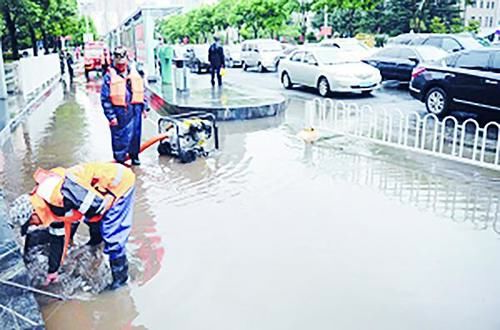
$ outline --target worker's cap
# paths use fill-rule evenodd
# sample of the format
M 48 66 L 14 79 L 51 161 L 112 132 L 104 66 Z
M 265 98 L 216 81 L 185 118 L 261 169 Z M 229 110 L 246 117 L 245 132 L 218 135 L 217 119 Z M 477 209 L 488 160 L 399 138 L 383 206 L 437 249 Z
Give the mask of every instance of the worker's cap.
M 122 47 L 123 46 L 119 46 L 114 49 L 113 54 L 114 59 L 118 61 L 125 61 L 127 58 L 127 52 L 126 48 Z
M 31 219 L 33 212 L 33 207 L 30 198 L 28 194 L 23 194 L 14 200 L 11 205 L 9 211 L 9 224 L 13 227 L 20 227 L 24 225 Z

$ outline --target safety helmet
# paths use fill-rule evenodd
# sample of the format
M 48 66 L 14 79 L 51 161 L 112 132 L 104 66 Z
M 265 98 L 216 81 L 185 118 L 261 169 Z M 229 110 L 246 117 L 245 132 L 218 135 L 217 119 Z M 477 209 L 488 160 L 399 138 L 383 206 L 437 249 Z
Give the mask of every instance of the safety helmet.
M 21 195 L 12 202 L 9 211 L 9 223 L 13 228 L 17 227 L 21 227 L 27 223 L 31 219 L 33 212 L 33 207 L 30 198 L 28 194 Z
M 118 46 L 114 49 L 113 54 L 113 58 L 116 64 L 126 64 L 128 59 L 127 50 L 125 47 L 121 46 Z

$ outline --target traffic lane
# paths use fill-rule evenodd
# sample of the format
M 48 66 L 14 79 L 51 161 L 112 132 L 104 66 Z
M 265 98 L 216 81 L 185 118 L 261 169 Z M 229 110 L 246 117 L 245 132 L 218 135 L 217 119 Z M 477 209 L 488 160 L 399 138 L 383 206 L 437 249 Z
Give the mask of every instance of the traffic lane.
M 408 84 L 401 83 L 394 81 L 387 81 L 382 83 L 381 87 L 373 92 L 372 95 L 363 95 L 355 93 L 332 93 L 328 98 L 335 100 L 357 104 L 358 106 L 367 105 L 371 107 L 375 110 L 399 110 L 405 113 L 412 112 L 416 112 L 422 116 L 428 113 L 426 109 L 425 104 L 413 98 L 409 93 L 408 88 Z M 228 69 L 228 73 L 224 78 L 227 82 L 254 90 L 264 89 L 280 93 L 289 99 L 307 101 L 322 97 L 318 95 L 317 90 L 309 87 L 297 86 L 290 90 L 286 90 L 282 86 L 279 78 L 277 72 L 258 72 L 254 70 L 244 71 L 240 68 Z M 482 126 L 492 121 L 499 122 L 499 114 L 493 111 L 487 111 L 470 108 L 466 109 L 455 109 L 449 113 L 461 122 L 471 118 L 475 119 Z

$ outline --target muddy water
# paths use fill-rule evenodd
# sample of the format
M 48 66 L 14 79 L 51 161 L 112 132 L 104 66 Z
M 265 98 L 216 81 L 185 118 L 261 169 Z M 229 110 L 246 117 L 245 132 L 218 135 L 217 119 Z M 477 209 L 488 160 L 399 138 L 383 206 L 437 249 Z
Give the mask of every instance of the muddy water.
M 280 118 L 221 124 L 221 151 L 207 159 L 183 166 L 168 158 L 159 158 L 153 149 L 142 155 L 143 166 L 135 170 L 138 176 L 134 229 L 128 247 L 130 257 L 132 282 L 127 289 L 79 300 L 45 305 L 43 309 L 48 329 L 413 329 L 499 329 L 500 323 L 497 307 L 500 302 L 500 250 L 498 216 L 500 187 L 495 174 L 385 149 L 334 136 L 314 148 L 305 147 L 294 135 L 303 125 L 303 103 L 292 101 L 288 112 Z M 55 93 L 51 101 L 58 109 L 41 109 L 13 134 L 13 138 L 2 150 L 1 184 L 7 189 L 9 199 L 32 186 L 30 175 L 37 166 L 71 165 L 82 161 L 111 159 L 110 141 L 107 127 L 99 106 L 98 85 L 80 85 L 71 94 Z M 154 135 L 154 117 L 145 123 L 145 137 Z

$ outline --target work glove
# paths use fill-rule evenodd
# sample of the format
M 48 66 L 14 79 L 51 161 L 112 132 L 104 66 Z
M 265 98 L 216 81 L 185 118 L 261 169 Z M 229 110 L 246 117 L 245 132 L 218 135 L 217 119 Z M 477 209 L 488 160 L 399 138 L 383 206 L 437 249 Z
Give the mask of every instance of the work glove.
M 58 282 L 59 279 L 58 274 L 57 272 L 53 273 L 50 273 L 48 274 L 44 283 L 44 286 L 47 286 L 51 284 L 51 283 L 55 283 Z

